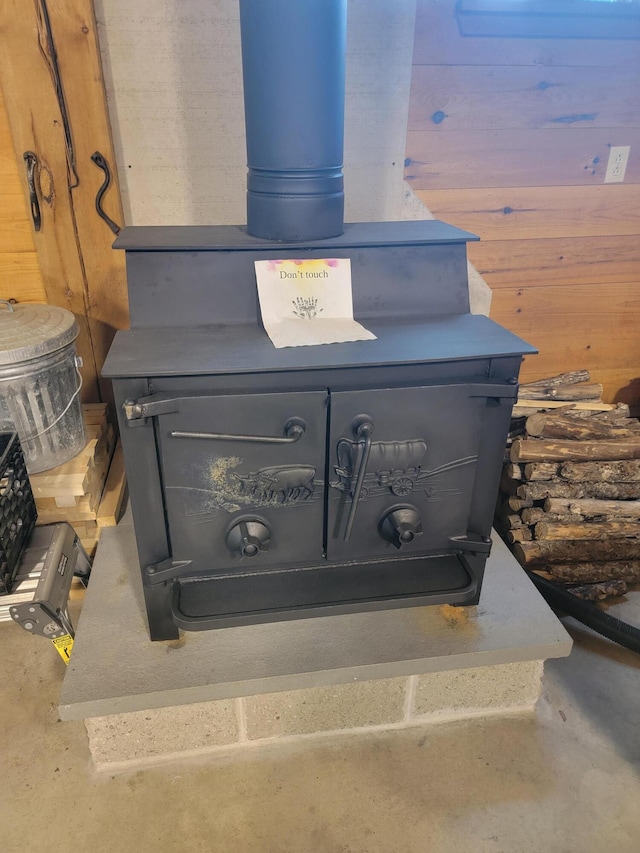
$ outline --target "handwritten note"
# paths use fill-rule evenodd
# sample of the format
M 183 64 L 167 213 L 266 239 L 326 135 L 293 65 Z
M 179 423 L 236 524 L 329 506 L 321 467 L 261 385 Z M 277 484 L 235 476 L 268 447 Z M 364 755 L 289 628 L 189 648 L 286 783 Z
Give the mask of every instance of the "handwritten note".
M 371 340 L 377 337 L 353 319 L 353 307 L 350 259 L 330 259 L 255 261 L 258 292 L 263 323 L 266 331 L 276 348 L 316 345 L 349 341 Z

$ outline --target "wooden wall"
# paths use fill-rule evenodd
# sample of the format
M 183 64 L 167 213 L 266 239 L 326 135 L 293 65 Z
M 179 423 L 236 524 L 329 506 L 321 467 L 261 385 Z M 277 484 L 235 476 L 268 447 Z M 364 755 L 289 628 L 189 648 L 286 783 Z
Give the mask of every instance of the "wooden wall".
M 418 0 L 417 20 L 407 146 L 406 179 L 435 216 L 478 234 L 483 242 L 469 246 L 469 256 L 493 290 L 492 317 L 540 348 L 540 354 L 526 359 L 522 375 L 525 381 L 571 369 L 588 368 L 594 380 L 604 382 L 606 399 L 640 403 L 640 84 L 640 42 L 469 38 L 460 37 L 454 15 L 455 0 Z M 631 145 L 631 154 L 624 184 L 603 184 L 610 145 Z
M 8 119 L 1 90 L 0 91 L 0 299 L 30 302 L 46 302 L 46 295 L 32 235 L 32 226 L 22 188 L 10 132 Z
M 0 249 L 5 248 L 21 272 L 11 279 L 1 278 L 2 298 L 44 301 L 67 308 L 75 315 L 80 330 L 76 345 L 83 362 L 83 401 L 110 400 L 111 383 L 99 375 L 115 331 L 129 324 L 124 255 L 111 249 L 114 236 L 108 224 L 96 212 L 95 201 L 105 176 L 90 157 L 99 151 L 111 168 L 112 182 L 101 203 L 109 216 L 119 224 L 123 221 L 109 120 L 107 112 L 92 0 L 36 0 L 27 4 L 20 0 L 4 0 L 0 5 L 0 88 L 5 99 L 0 120 L 0 167 L 3 171 L 2 197 L 7 201 L 0 209 Z M 38 163 L 34 176 L 41 216 L 41 228 L 36 232 L 27 211 L 28 192 L 23 157 L 25 150 L 35 153 Z

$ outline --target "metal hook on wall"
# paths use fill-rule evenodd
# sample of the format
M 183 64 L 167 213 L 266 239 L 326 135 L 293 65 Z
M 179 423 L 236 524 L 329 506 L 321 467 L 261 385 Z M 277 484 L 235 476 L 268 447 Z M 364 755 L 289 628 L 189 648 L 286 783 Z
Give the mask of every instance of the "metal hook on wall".
M 41 215 L 35 180 L 35 173 L 38 162 L 37 155 L 31 151 L 26 151 L 22 154 L 26 165 L 27 180 L 29 195 L 30 210 L 35 231 L 38 232 L 41 228 Z
M 105 221 L 112 231 L 116 235 L 120 232 L 121 227 L 111 219 L 102 207 L 102 199 L 111 183 L 111 172 L 105 157 L 98 151 L 91 155 L 91 159 L 103 172 L 105 176 L 104 182 L 99 189 L 96 196 L 95 203 L 96 210 L 99 216 Z

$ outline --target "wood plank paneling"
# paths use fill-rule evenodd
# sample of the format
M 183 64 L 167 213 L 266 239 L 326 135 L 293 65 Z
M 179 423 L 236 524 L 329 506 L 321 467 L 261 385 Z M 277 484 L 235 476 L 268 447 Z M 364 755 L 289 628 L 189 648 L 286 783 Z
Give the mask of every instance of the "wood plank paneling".
M 12 299 L 18 302 L 31 302 L 42 303 L 46 302 L 46 295 L 40 272 L 38 257 L 34 250 L 23 252 L 0 252 L 0 299 Z
M 605 67 L 614 65 L 637 68 L 638 60 L 638 44 L 633 42 L 586 39 L 519 39 L 461 37 L 454 14 L 455 0 L 419 0 L 417 8 L 414 65 L 494 65 L 521 66 L 525 65 L 546 66 L 580 66 L 588 68 Z
M 528 130 L 455 132 L 442 133 L 435 131 L 409 131 L 407 135 L 406 177 L 414 190 L 425 189 L 526 186 L 578 186 L 602 184 L 605 176 L 610 146 L 621 144 L 630 145 L 634 156 L 630 157 L 626 172 L 625 183 L 640 183 L 640 128 L 625 129 L 624 133 L 607 129 L 585 128 L 578 135 L 574 129 L 543 130 L 533 133 Z
M 640 415 L 640 227 L 640 46 L 639 42 L 461 37 L 454 16 L 455 0 L 418 0 L 406 169 L 407 180 L 434 215 L 479 235 L 483 242 L 469 244 L 469 257 L 494 290 L 491 316 L 541 349 L 539 355 L 525 358 L 522 377 L 531 380 L 573 369 L 588 368 L 594 381 L 604 383 L 606 399 L 628 401 Z M 610 145 L 631 145 L 628 169 L 623 184 L 603 184 Z
M 608 236 L 610 237 L 491 241 L 468 244 L 469 258 L 492 289 L 517 286 L 527 286 L 596 283 L 634 282 L 640 289 L 640 240 L 635 236 Z
M 410 130 L 468 131 L 473 130 L 560 128 L 572 125 L 607 128 L 640 127 L 640 90 L 636 68 L 598 68 L 597 73 L 587 74 L 583 68 L 560 67 L 556 68 L 455 65 L 451 67 L 437 66 L 414 66 L 408 126 Z
M 22 190 L 18 192 L 7 192 L 3 190 L 0 194 L 0 253 L 9 252 L 33 252 L 34 248 L 31 223 L 27 218 L 26 207 Z
M 9 0 L 0 5 L 0 26 L 5 37 L 5 45 L 10 44 L 12 49 L 0 52 L 0 76 L 11 126 L 16 158 L 20 158 L 25 150 L 35 151 L 41 164 L 52 177 L 50 203 L 41 203 L 42 229 L 33 235 L 49 303 L 65 307 L 74 314 L 80 328 L 77 349 L 83 360 L 83 400 L 96 401 L 100 399 L 97 381 L 97 369 L 93 353 L 90 328 L 86 313 L 84 274 L 77 247 L 70 191 L 62 116 L 56 97 L 51 75 L 39 49 L 36 9 L 34 5 L 25 6 L 17 0 Z M 24 96 L 28 84 L 29 97 Z
M 510 240 L 561 237 L 596 237 L 640 234 L 640 192 L 637 185 L 613 184 L 587 187 L 536 187 L 465 189 L 425 191 L 420 189 L 417 194 L 435 216 L 478 235 L 483 239 Z
M 46 302 L 46 296 L 32 237 L 32 225 L 23 192 L 19 170 L 24 165 L 16 160 L 4 101 L 0 89 L 0 299 L 13 299 L 17 301 Z
M 123 254 L 110 251 L 114 235 L 95 210 L 95 196 L 105 177 L 89 157 L 97 150 L 104 155 L 112 170 L 112 184 L 102 204 L 115 220 L 122 223 L 119 195 L 91 0 L 58 0 L 47 4 L 52 34 L 48 34 L 43 0 L 24 5 L 20 0 L 8 0 L 0 5 L 0 26 L 4 43 L 0 58 L 0 75 L 11 127 L 16 159 L 20 161 L 25 150 L 33 150 L 39 159 L 40 173 L 42 228 L 33 234 L 48 301 L 73 311 L 81 331 L 76 345 L 83 360 L 83 400 L 109 399 L 111 388 L 109 381 L 100 379 L 99 372 L 116 328 L 127 325 L 127 304 Z M 54 64 L 57 55 L 59 75 Z
M 625 384 L 640 376 L 640 338 L 637 327 L 637 319 L 640 312 L 640 291 L 635 283 L 623 283 L 604 286 L 596 284 L 538 287 L 503 288 L 494 292 L 492 303 L 492 317 L 539 348 L 539 354 L 526 360 L 523 382 L 553 374 L 561 358 L 562 370 L 589 369 L 593 379 L 598 371 L 610 371 L 621 377 L 626 377 Z M 618 389 L 608 388 L 608 393 L 615 395 Z

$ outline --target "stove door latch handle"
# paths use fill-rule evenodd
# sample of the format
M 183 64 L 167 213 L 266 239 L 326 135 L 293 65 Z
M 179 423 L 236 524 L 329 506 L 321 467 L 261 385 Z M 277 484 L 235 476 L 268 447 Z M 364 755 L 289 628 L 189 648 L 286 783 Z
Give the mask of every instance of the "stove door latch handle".
M 468 535 L 450 537 L 450 542 L 454 545 L 457 550 L 469 553 L 476 556 L 483 556 L 488 557 L 490 553 L 492 543 L 490 538 L 486 537 L 478 537 L 474 538 Z
M 172 438 L 202 439 L 257 443 L 280 444 L 292 444 L 298 441 L 304 436 L 306 429 L 306 422 L 300 418 L 290 418 L 284 425 L 284 436 L 280 437 L 260 435 L 227 434 L 221 433 L 197 432 L 174 430 L 169 433 Z
M 158 563 L 146 566 L 144 574 L 146 583 L 151 585 L 163 583 L 184 575 L 191 572 L 192 560 L 180 561 L 173 561 L 170 557 Z
M 353 491 L 350 509 L 344 535 L 344 541 L 349 541 L 351 534 L 357 511 L 370 454 L 372 444 L 373 428 L 373 422 L 367 415 L 361 415 L 354 419 L 353 426 L 353 431 L 356 438 L 364 441 L 363 451 L 357 473 L 355 487 Z

